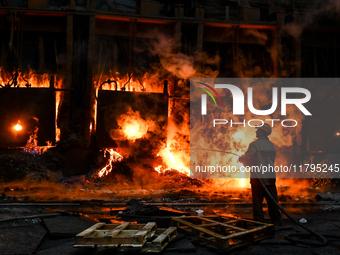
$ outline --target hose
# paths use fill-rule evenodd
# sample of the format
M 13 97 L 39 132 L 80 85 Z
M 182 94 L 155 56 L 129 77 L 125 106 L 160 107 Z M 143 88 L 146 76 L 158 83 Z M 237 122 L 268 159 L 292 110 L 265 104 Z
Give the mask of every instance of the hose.
M 277 206 L 288 218 L 296 224 L 310 233 L 311 234 L 293 234 L 285 236 L 285 238 L 289 241 L 293 243 L 297 243 L 319 247 L 322 247 L 327 245 L 328 244 L 328 240 L 322 235 L 315 231 L 309 228 L 298 221 L 287 212 L 276 200 L 268 190 L 264 184 L 261 178 L 258 178 L 265 191 L 269 197 Z M 320 242 L 315 242 L 315 240 L 311 241 L 304 240 L 298 239 L 293 238 L 293 236 L 310 237 L 311 237 L 311 235 L 315 236 Z M 256 175 L 258 174 L 255 171 Z
M 241 155 L 239 155 L 235 153 L 226 151 L 218 150 L 207 149 L 199 148 L 193 148 L 193 150 L 200 150 L 209 151 L 213 151 L 229 154 L 231 154 L 239 157 Z
M 304 225 L 298 221 L 285 210 L 276 200 L 268 190 L 264 184 L 261 178 L 258 178 L 261 184 L 268 196 L 276 205 L 282 212 L 284 214 L 292 221 L 296 224 L 310 233 L 311 234 L 291 234 L 284 237 L 289 241 L 293 243 L 298 243 L 311 246 L 320 247 L 327 246 L 328 242 L 328 241 L 324 236 L 313 230 Z M 319 241 L 320 242 L 315 242 L 315 240 L 311 241 L 304 240 L 298 239 L 293 238 L 293 236 L 307 237 L 310 238 L 311 236 L 315 236 Z M 239 157 L 240 156 L 234 153 L 217 150 L 203 149 L 199 149 L 197 150 L 202 150 L 215 151 L 234 155 Z M 329 237 L 334 237 L 339 238 L 340 236 L 335 236 L 333 235 Z M 257 175 L 256 171 L 255 174 Z

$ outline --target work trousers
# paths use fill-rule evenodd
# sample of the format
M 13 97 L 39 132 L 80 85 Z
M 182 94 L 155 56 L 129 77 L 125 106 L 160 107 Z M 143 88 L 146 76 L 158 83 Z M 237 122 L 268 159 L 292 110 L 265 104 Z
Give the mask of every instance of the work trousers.
M 264 189 L 262 185 L 251 184 L 252 192 L 252 198 L 253 204 L 252 202 L 253 214 L 254 220 L 257 221 L 264 222 L 264 214 L 262 206 L 263 198 L 265 197 L 267 202 L 269 215 L 273 224 L 277 226 L 282 226 L 281 218 L 281 214 L 279 209 L 277 206 L 268 195 Z M 266 185 L 266 187 L 270 193 L 275 199 L 277 202 L 278 200 L 277 190 L 275 184 L 271 185 Z

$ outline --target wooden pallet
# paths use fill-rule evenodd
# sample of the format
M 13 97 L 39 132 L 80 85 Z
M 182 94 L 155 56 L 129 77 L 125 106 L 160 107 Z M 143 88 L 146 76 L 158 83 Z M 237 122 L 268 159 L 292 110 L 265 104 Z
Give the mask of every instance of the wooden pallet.
M 118 244 L 132 244 L 140 247 L 144 245 L 147 239 L 153 236 L 155 232 L 157 227 L 155 222 L 150 222 L 146 224 L 131 224 L 128 222 L 120 224 L 112 224 L 98 223 L 78 234 L 75 238 L 76 244 L 89 244 L 93 245 Z
M 215 246 L 220 250 L 227 251 L 247 245 L 260 240 L 272 237 L 275 232 L 275 228 L 273 224 L 269 224 L 248 220 L 231 218 L 219 216 L 204 217 L 194 216 L 187 217 L 172 217 L 172 225 L 178 227 L 178 230 L 186 234 L 194 236 L 198 239 Z
M 93 248 L 97 247 L 108 248 L 112 248 L 121 251 L 148 252 L 161 252 L 177 235 L 177 227 L 170 227 L 166 229 L 156 229 L 156 227 L 149 227 L 157 224 L 150 222 L 146 224 L 130 224 L 126 227 L 126 223 L 120 224 L 112 224 L 98 223 L 86 230 L 76 236 L 76 241 L 75 248 L 82 247 L 89 247 Z M 146 239 L 141 243 L 135 244 L 137 239 L 140 243 L 139 234 L 136 239 L 136 231 L 146 231 L 147 235 L 142 234 Z M 120 233 L 114 236 L 121 239 L 112 238 L 111 236 L 112 230 L 116 230 Z M 123 232 L 125 231 L 132 231 L 130 232 Z

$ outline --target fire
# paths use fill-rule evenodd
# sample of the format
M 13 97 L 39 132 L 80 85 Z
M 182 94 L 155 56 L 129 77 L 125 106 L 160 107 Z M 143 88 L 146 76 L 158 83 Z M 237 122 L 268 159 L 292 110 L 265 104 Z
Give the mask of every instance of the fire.
M 239 184 L 241 188 L 244 188 L 245 183 L 245 179 L 244 172 L 239 173 L 241 174 L 241 176 Z M 240 163 L 240 167 L 244 164 Z
M 112 171 L 112 169 L 113 163 L 122 161 L 124 157 L 117 152 L 112 149 L 105 149 L 104 152 L 104 156 L 106 152 L 110 153 L 110 157 L 106 164 L 106 166 L 101 169 L 98 174 L 99 177 L 104 177 L 102 176 L 106 175 Z
M 184 164 L 182 160 L 179 156 L 174 156 L 173 153 L 170 152 L 169 146 L 167 146 L 167 147 L 160 151 L 159 155 L 161 156 L 166 166 L 166 168 L 165 169 L 161 169 L 164 167 L 161 165 L 155 168 L 155 170 L 160 173 L 163 172 L 173 169 L 188 176 L 190 176 L 190 169 L 184 166 Z
M 191 159 L 195 162 L 199 162 L 201 160 L 208 160 L 203 164 L 208 165 L 215 165 L 210 162 L 217 162 L 221 166 L 233 166 L 237 168 L 235 169 L 240 169 L 242 165 L 238 160 L 238 156 L 224 152 L 228 151 L 236 154 L 240 156 L 245 153 L 249 145 L 255 138 L 255 128 L 239 128 L 239 129 L 228 135 L 228 137 L 223 133 L 216 133 L 217 140 L 223 141 L 223 143 L 219 143 L 218 146 L 214 145 L 208 140 L 204 140 L 202 139 L 198 141 L 196 147 L 204 149 L 197 153 L 193 154 Z M 240 172 L 233 173 L 231 172 L 226 174 L 222 173 L 218 176 L 222 179 L 225 178 L 229 180 L 234 180 L 231 182 L 235 188 L 246 188 L 250 187 L 249 182 L 249 173 Z M 213 181 L 215 184 L 215 186 L 219 186 L 220 182 L 219 178 L 214 178 Z
M 46 141 L 46 146 L 38 146 L 38 142 L 37 137 L 38 128 L 36 128 L 34 132 L 29 137 L 26 143 L 25 147 L 23 147 L 23 151 L 24 153 L 28 153 L 35 156 L 38 155 L 40 155 L 46 152 L 49 148 L 53 147 L 52 144 L 52 142 L 48 141 Z
M 56 118 L 55 122 L 56 130 L 56 139 L 55 137 L 56 142 L 60 141 L 60 128 L 58 128 L 57 123 L 57 119 L 59 108 L 61 101 L 62 96 L 61 91 L 56 91 Z M 58 83 L 57 87 L 59 88 L 61 87 L 61 83 Z
M 122 130 L 127 139 L 132 140 L 138 139 L 143 137 L 146 133 L 145 127 L 143 126 L 144 125 L 133 120 L 130 120 L 128 124 L 127 122 L 122 128 Z
M 160 165 L 154 168 L 157 172 L 161 173 L 162 171 L 161 172 L 162 168 L 162 165 Z
M 18 121 L 18 123 L 12 128 L 16 131 L 21 131 L 22 130 L 22 126 L 20 125 L 20 121 Z
M 118 135 L 118 136 L 122 136 L 129 140 L 134 140 L 142 138 L 146 136 L 148 131 L 150 131 L 154 129 L 155 125 L 153 121 L 149 120 L 145 120 L 140 116 L 140 112 L 136 111 L 135 113 L 130 107 L 126 114 L 122 114 L 119 118 L 117 122 L 120 128 L 117 133 L 112 134 L 113 136 Z
M 133 92 L 148 92 L 163 93 L 163 81 L 159 80 L 159 78 L 149 74 L 145 73 L 143 77 L 139 78 L 132 76 L 126 75 L 122 77 L 117 71 L 115 74 L 108 75 L 104 75 L 99 77 L 99 81 L 96 86 L 97 88 L 105 81 L 109 81 L 102 85 L 102 89 L 105 90 L 130 91 Z

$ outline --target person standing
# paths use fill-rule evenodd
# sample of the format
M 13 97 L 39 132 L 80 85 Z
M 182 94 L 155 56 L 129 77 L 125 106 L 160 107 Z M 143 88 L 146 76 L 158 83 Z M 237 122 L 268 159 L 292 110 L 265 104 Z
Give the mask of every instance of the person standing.
M 258 139 L 250 144 L 248 149 L 244 155 L 239 158 L 239 162 L 243 163 L 246 166 L 252 167 L 250 179 L 252 194 L 252 201 L 253 217 L 255 221 L 264 222 L 264 214 L 262 206 L 263 199 L 266 198 L 268 208 L 268 212 L 272 222 L 276 226 L 282 226 L 280 210 L 275 203 L 266 192 L 259 179 L 260 178 L 267 189 L 277 202 L 278 198 L 276 184 L 276 174 L 274 170 L 274 164 L 276 156 L 276 150 L 274 144 L 270 141 L 268 137 L 273 130 L 269 124 L 266 123 L 256 129 L 256 136 Z M 272 171 L 268 171 L 264 173 L 261 170 L 260 166 L 271 166 Z

